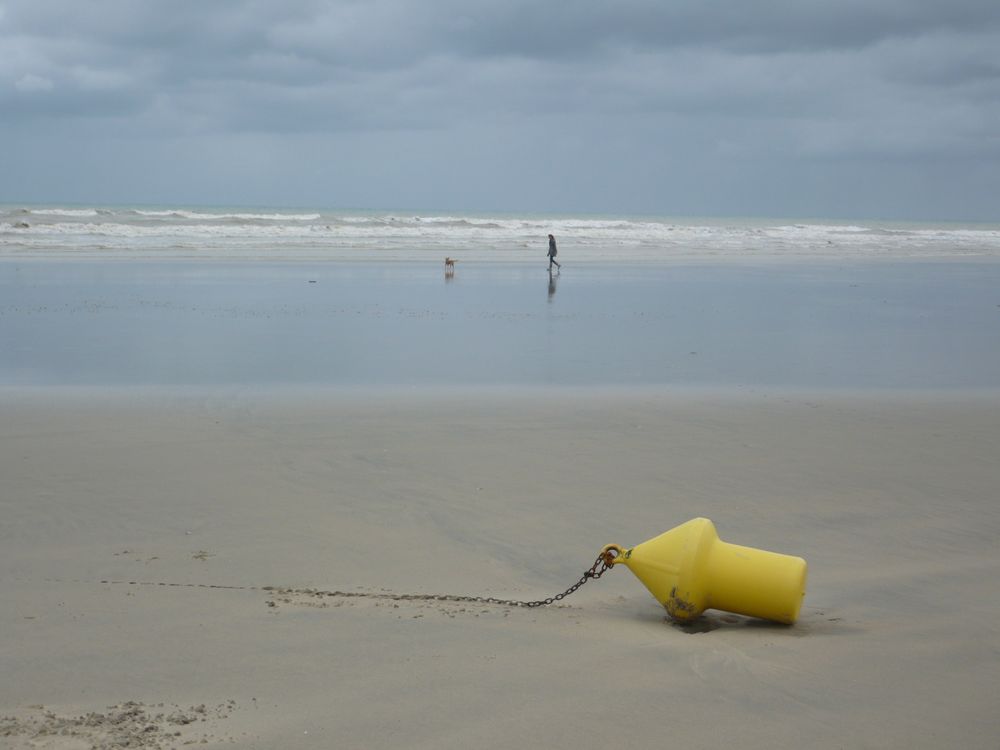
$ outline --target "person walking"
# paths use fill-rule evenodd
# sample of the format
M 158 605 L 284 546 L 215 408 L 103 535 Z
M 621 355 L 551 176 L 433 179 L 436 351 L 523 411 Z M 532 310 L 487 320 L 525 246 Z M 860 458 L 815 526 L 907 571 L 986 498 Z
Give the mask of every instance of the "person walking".
M 548 251 L 549 263 L 548 270 L 551 272 L 553 264 L 559 269 L 561 269 L 561 265 L 554 259 L 557 254 L 557 248 L 555 239 L 553 235 L 549 233 L 548 238 Z

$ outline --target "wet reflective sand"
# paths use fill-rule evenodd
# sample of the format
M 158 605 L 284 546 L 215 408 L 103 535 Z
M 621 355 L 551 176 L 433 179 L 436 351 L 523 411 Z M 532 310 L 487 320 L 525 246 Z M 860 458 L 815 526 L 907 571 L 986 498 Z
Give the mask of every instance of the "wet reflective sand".
M 0 262 L 0 384 L 127 385 L 674 385 L 869 388 L 979 388 L 1000 386 L 1000 264 L 990 262 L 780 263 L 620 267 L 590 264 L 550 276 L 542 263 L 525 267 L 462 263 L 453 275 L 428 264 L 157 263 L 148 261 Z

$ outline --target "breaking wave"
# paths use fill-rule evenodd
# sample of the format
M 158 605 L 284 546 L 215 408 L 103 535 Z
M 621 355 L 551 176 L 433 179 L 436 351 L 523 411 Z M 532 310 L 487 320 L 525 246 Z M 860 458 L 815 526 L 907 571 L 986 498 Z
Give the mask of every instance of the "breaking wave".
M 807 222 L 770 222 L 758 220 L 678 220 L 654 218 L 427 214 L 266 209 L 194 209 L 174 207 L 23 206 L 0 208 L 0 256 L 115 256 L 273 258 L 407 259 L 440 253 L 462 254 L 464 259 L 528 261 L 545 254 L 548 232 L 556 235 L 561 251 L 579 261 L 660 261 L 677 259 L 762 258 L 885 258 L 1000 257 L 1000 226 L 991 225 Z

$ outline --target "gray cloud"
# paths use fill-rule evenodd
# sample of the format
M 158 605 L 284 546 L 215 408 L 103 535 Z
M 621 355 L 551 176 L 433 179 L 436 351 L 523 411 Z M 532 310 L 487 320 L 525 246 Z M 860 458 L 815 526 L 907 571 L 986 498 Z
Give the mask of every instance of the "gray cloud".
M 186 154 L 217 154 L 204 178 L 241 201 L 249 189 L 240 185 L 246 162 L 287 184 L 318 152 L 338 168 L 295 187 L 303 197 L 373 193 L 364 169 L 385 175 L 383 201 L 425 200 L 458 204 L 478 194 L 484 208 L 509 208 L 529 199 L 548 209 L 671 211 L 678 203 L 694 212 L 857 210 L 848 199 L 827 207 L 828 192 L 814 185 L 812 208 L 788 182 L 814 183 L 818 171 L 834 182 L 866 178 L 886 189 L 924 173 L 959 181 L 949 195 L 931 184 L 910 212 L 989 215 L 991 204 L 972 189 L 994 185 L 978 165 L 1000 161 L 1000 15 L 992 0 L 737 2 L 733 0 L 541 3 L 518 0 L 287 0 L 283 3 L 243 0 L 133 2 L 129 0 L 0 0 L 0 130 L 16 148 L 0 181 L 0 199 L 15 199 L 26 184 L 44 193 L 37 163 L 63 153 L 68 168 L 84 163 L 72 144 L 86 143 L 112 161 L 132 143 L 146 165 L 147 182 L 183 201 L 191 185 L 170 184 Z M 775 195 L 769 209 L 746 181 L 747 169 Z M 547 175 L 606 175 L 568 188 Z M 254 148 L 282 154 L 281 160 L 260 159 Z M 494 187 L 469 188 L 486 173 Z M 689 192 L 662 179 L 667 172 Z M 526 174 L 538 189 L 524 188 Z

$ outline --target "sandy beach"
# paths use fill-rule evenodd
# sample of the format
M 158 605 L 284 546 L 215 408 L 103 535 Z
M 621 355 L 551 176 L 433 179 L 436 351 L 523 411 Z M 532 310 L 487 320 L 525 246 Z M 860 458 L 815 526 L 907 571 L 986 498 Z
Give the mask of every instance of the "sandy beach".
M 995 748 L 1000 731 L 994 696 L 1000 650 L 999 464 L 1000 382 L 995 262 L 726 263 L 572 267 L 552 279 L 537 265 L 467 263 L 447 277 L 436 264 L 160 262 L 139 256 L 126 260 L 0 262 L 0 746 L 14 748 L 239 746 L 253 748 L 653 747 L 664 743 L 707 748 Z M 810 568 L 800 620 L 790 628 L 711 609 L 689 626 L 676 625 L 631 572 L 619 565 L 551 607 L 530 608 L 438 596 L 536 601 L 576 584 L 605 544 L 635 545 L 698 516 L 711 518 L 725 541 L 803 557 Z
M 1000 722 L 994 709 L 1000 620 L 996 443 L 1000 437 L 1000 402 L 993 393 L 920 394 L 617 389 L 108 389 L 5 388 L 0 393 L 2 508 L 0 742 L 5 747 L 78 748 L 128 737 L 140 747 L 180 747 L 190 742 L 247 747 L 555 747 L 652 746 L 663 741 L 697 747 L 995 747 Z M 801 620 L 790 628 L 710 611 L 693 627 L 676 626 L 628 570 L 615 568 L 554 607 L 531 609 L 420 598 L 439 593 L 536 600 L 560 592 L 578 579 L 604 543 L 636 544 L 697 515 L 712 518 L 726 541 L 804 556 L 811 569 Z

